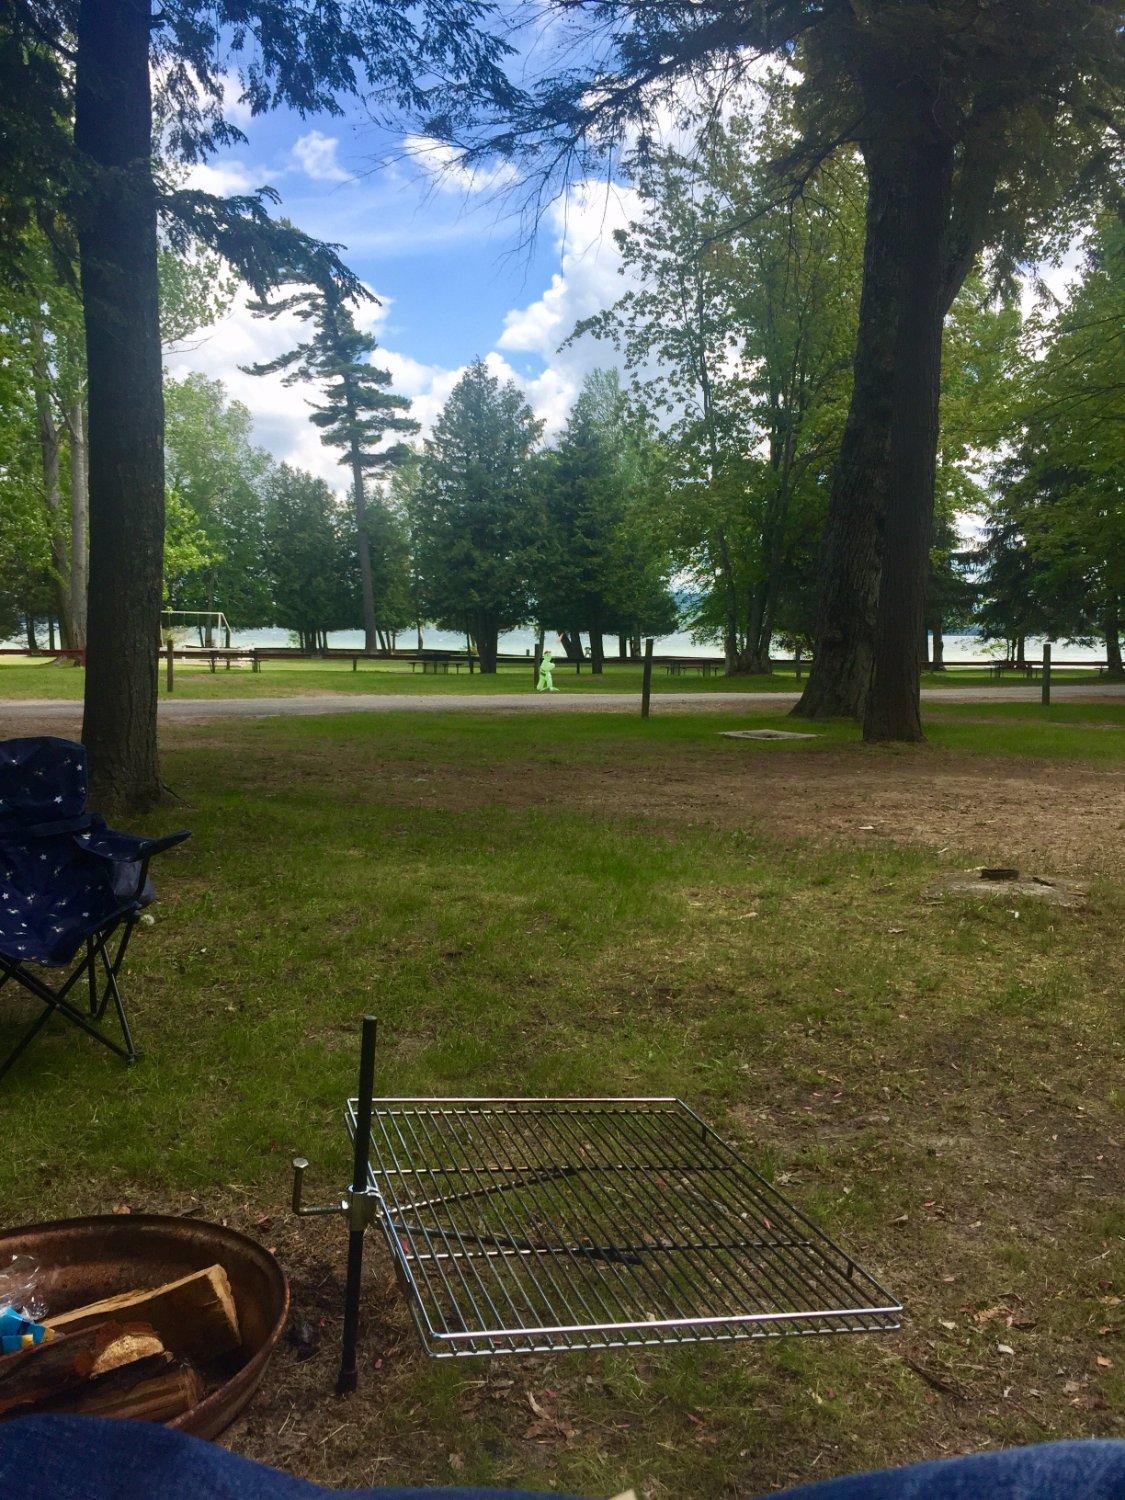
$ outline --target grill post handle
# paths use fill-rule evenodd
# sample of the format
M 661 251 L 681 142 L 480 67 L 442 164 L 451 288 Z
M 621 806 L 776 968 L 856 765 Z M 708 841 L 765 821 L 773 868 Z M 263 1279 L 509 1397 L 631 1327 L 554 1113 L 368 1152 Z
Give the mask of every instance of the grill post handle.
M 354 1392 L 357 1384 L 357 1351 L 359 1307 L 366 1222 L 354 1216 L 350 1222 L 341 1361 L 336 1387 L 337 1396 Z M 371 1122 L 377 1024 L 374 1016 L 365 1016 L 362 1023 L 360 1063 L 351 1191 L 351 1196 L 365 1194 L 368 1186 Z

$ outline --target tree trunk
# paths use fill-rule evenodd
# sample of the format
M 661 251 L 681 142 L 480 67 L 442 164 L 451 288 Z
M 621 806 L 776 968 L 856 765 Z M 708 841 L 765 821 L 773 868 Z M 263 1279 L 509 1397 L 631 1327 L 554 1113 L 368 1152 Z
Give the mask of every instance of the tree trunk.
M 151 166 L 150 11 L 147 0 L 82 0 L 78 10 L 75 85 L 75 144 L 92 174 L 77 213 L 88 375 L 90 528 L 90 561 L 83 738 L 89 756 L 91 800 L 142 809 L 156 802 L 161 792 L 157 756 L 157 645 L 160 627 L 164 525 L 164 425 L 157 261 L 156 205 Z
M 567 660 L 573 662 L 580 662 L 586 659 L 579 632 L 562 631 L 559 636 L 563 645 Z
M 879 580 L 881 530 L 887 497 L 889 449 L 897 326 L 903 302 L 904 281 L 912 231 L 901 187 L 903 165 L 899 152 L 881 138 L 870 143 L 865 153 L 868 176 L 863 280 L 853 370 L 853 391 L 834 473 L 822 547 L 813 660 L 803 694 L 792 713 L 814 720 L 843 714 L 862 718 L 871 677 Z
M 29 611 L 25 617 L 27 646 L 30 651 L 38 651 L 38 645 L 36 631 L 36 623 L 34 617 Z
M 366 523 L 366 503 L 363 472 L 358 449 L 353 446 L 350 454 L 353 482 L 353 504 L 357 530 L 357 545 L 361 584 L 361 603 L 366 652 L 372 652 L 378 649 L 378 636 L 374 600 L 369 538 Z
M 70 498 L 71 508 L 70 565 L 71 647 L 84 648 L 86 644 L 86 626 L 89 560 L 88 551 L 89 502 L 86 428 L 84 399 L 80 394 L 66 414 L 69 443 Z
M 1106 608 L 1104 618 L 1104 626 L 1107 655 L 1107 675 L 1113 680 L 1125 680 L 1125 667 L 1123 663 L 1120 636 L 1119 602 L 1116 596 L 1111 596 Z
M 626 635 L 622 634 L 618 634 L 617 638 L 618 642 L 618 659 L 619 663 L 623 663 L 627 661 L 627 652 L 628 640 Z
M 944 663 L 944 641 L 942 620 L 940 616 L 935 616 L 932 622 L 932 649 L 931 670 L 935 672 L 942 672 L 946 670 Z
M 1015 648 L 1015 665 L 1020 668 L 1026 667 L 1026 643 L 1025 638 L 1022 634 L 1016 637 Z
M 488 619 L 478 619 L 474 632 L 480 672 L 484 674 L 495 674 L 497 670 L 498 640 L 499 631 L 497 623 Z
M 889 448 L 889 480 L 884 526 L 873 674 L 864 714 L 865 741 L 915 741 L 923 739 L 919 692 L 920 664 L 919 646 L 929 572 L 938 430 L 945 268 L 945 231 L 949 219 L 953 171 L 953 145 L 945 138 L 915 141 L 905 164 L 902 186 L 908 221 L 902 306 L 898 317 Z
M 602 675 L 604 667 L 604 643 L 600 627 L 589 631 L 591 671 L 593 675 Z
M 48 522 L 51 563 L 51 581 L 64 645 L 76 644 L 71 637 L 71 604 L 69 584 L 70 567 L 60 484 L 60 462 L 62 430 L 56 419 L 52 401 L 51 378 L 44 327 L 39 320 L 34 319 L 31 330 L 34 342 L 32 354 L 34 393 L 43 483 L 43 496 Z

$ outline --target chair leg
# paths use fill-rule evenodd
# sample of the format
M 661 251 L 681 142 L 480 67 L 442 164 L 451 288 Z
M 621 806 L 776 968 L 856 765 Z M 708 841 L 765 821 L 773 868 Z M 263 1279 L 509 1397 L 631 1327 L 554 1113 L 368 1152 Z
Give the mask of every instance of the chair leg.
M 12 978 L 44 1006 L 43 1012 L 22 1036 L 0 1066 L 0 1079 L 4 1076 L 56 1012 L 131 1065 L 141 1055 L 135 1047 L 117 977 L 135 921 L 135 915 L 124 919 L 124 930 L 111 961 L 108 950 L 109 941 L 121 922 L 87 940 L 85 957 L 58 987 L 53 989 L 19 964 L 0 956 L 0 986 Z M 95 1024 L 103 1019 L 111 1001 L 120 1025 L 124 1046 Z M 71 1003 L 66 996 L 86 973 L 88 985 L 88 1015 Z M 106 972 L 105 990 L 99 998 L 95 966 L 100 958 Z
M 30 1026 L 0 1065 L 0 1081 L 3 1078 L 50 1019 L 53 1013 L 53 1007 L 45 1006 L 43 1012 Z M 5 980 L 12 976 L 5 974 Z

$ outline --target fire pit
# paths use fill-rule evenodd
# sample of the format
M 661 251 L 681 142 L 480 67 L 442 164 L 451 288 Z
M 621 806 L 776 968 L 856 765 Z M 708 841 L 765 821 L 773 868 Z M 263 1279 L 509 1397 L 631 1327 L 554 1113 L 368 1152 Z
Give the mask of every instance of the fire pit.
M 254 1395 L 288 1317 L 289 1295 L 286 1279 L 275 1258 L 259 1244 L 234 1230 L 209 1222 L 162 1215 L 132 1214 L 71 1219 L 21 1227 L 0 1234 L 0 1264 L 15 1255 L 30 1255 L 40 1265 L 39 1291 L 47 1305 L 47 1320 L 88 1304 L 173 1282 L 217 1265 L 226 1272 L 237 1315 L 240 1346 L 207 1368 L 204 1397 L 167 1425 L 203 1438 L 215 1438 L 233 1422 Z

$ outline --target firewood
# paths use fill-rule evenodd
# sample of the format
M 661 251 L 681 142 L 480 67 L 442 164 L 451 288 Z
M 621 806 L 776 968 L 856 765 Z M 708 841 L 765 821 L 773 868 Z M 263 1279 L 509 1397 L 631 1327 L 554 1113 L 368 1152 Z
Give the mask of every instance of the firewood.
M 74 1411 L 76 1403 L 90 1397 L 125 1393 L 141 1382 L 168 1371 L 175 1367 L 174 1357 L 168 1352 L 164 1351 L 140 1359 L 128 1365 L 119 1367 L 48 1398 L 20 1408 L 10 1415 L 38 1414 Z
M 16 1408 L 50 1398 L 87 1381 L 99 1370 L 110 1370 L 160 1351 L 162 1346 L 148 1325 L 124 1325 L 113 1321 L 104 1322 L 66 1334 L 59 1334 L 38 1346 L 0 1359 L 0 1416 Z
M 239 1349 L 241 1343 L 237 1313 L 227 1274 L 218 1264 L 155 1288 L 124 1293 L 79 1307 L 45 1320 L 47 1326 L 61 1333 L 82 1329 L 107 1319 L 138 1318 L 150 1324 L 166 1348 L 178 1356 L 203 1364 L 217 1356 Z
M 153 1375 L 134 1384 L 127 1390 L 98 1390 L 84 1387 L 74 1392 L 65 1409 L 74 1413 L 112 1418 L 127 1418 L 157 1422 L 170 1421 L 201 1400 L 204 1393 L 203 1382 L 195 1370 L 186 1366 Z
M 165 1346 L 149 1324 L 139 1322 L 121 1325 L 121 1331 L 97 1354 L 90 1376 L 96 1378 L 123 1367 L 164 1352 Z

